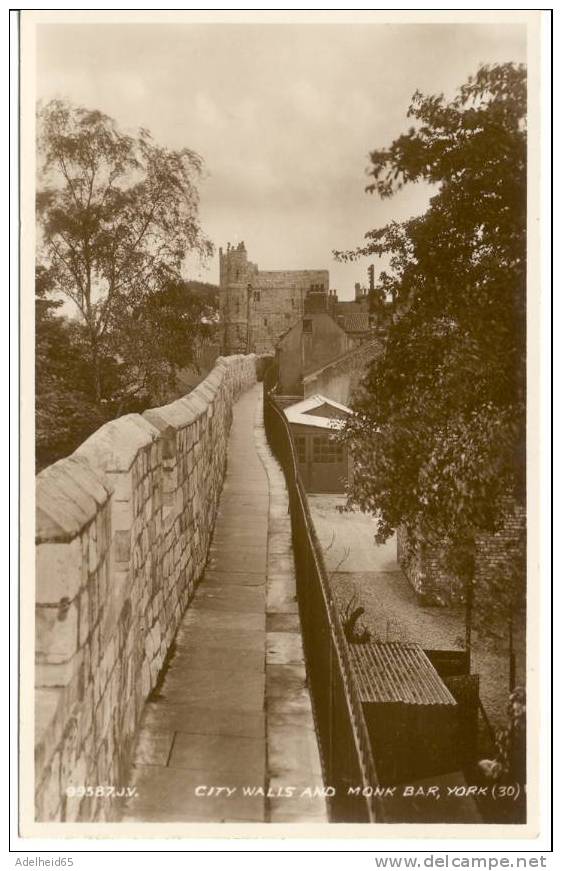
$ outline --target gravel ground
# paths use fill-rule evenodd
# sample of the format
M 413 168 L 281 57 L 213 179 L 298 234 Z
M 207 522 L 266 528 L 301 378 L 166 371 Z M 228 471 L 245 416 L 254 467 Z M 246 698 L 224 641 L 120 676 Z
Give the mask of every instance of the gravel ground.
M 464 642 L 464 611 L 459 609 L 420 605 L 416 595 L 396 562 L 396 541 L 391 540 L 381 547 L 374 543 L 374 524 L 372 518 L 359 512 L 341 513 L 336 509 L 344 503 L 344 497 L 329 495 L 309 496 L 312 517 L 324 554 L 336 598 L 342 610 L 354 594 L 365 609 L 364 622 L 377 640 L 415 641 L 428 649 L 462 649 Z M 480 675 L 480 696 L 493 727 L 505 724 L 505 711 L 508 698 L 508 651 L 497 644 L 483 639 L 473 631 L 473 671 Z M 516 638 L 517 674 L 524 674 L 525 660 L 524 632 L 520 628 Z

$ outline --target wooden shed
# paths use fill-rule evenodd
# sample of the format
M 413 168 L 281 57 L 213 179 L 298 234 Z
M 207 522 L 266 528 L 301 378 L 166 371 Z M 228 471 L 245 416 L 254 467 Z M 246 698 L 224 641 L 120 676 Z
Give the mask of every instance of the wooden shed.
M 288 419 L 295 447 L 299 471 L 306 490 L 311 493 L 344 493 L 349 478 L 350 468 L 348 453 L 339 436 L 346 418 L 353 414 L 351 408 L 317 394 L 284 408 L 284 413 Z
M 373 642 L 366 644 L 350 644 L 349 647 L 371 741 L 379 782 L 384 785 L 401 784 L 457 770 L 460 766 L 458 748 L 459 726 L 459 709 L 455 699 L 420 646 L 414 643 L 388 642 Z

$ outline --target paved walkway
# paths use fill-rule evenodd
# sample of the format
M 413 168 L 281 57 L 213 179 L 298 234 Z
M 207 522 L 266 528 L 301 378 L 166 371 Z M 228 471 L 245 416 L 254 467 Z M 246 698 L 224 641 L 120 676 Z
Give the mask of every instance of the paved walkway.
M 296 599 L 287 494 L 283 474 L 267 447 L 261 418 L 262 386 L 257 385 L 242 396 L 236 404 L 228 448 L 227 472 L 204 576 L 179 628 L 172 657 L 157 698 L 145 705 L 130 781 L 138 793 L 126 805 L 122 820 L 150 822 L 326 822 L 325 800 L 314 793 L 323 786 L 306 680 Z

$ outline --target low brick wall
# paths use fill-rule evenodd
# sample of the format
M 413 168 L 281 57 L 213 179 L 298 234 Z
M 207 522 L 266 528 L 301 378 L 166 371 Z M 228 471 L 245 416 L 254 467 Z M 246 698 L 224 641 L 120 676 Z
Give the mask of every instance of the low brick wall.
M 397 546 L 398 560 L 405 575 L 422 602 L 429 605 L 451 605 L 464 601 L 464 592 L 460 582 L 445 569 L 443 555 L 436 549 L 411 541 L 403 527 L 397 529 Z M 502 529 L 494 534 L 481 534 L 477 540 L 475 579 L 477 589 L 480 581 L 492 581 L 498 571 L 502 570 L 505 560 L 517 559 L 517 545 L 526 527 L 526 516 L 524 506 L 510 503 Z
M 117 801 L 94 795 L 67 795 L 69 787 L 123 786 L 144 701 L 154 687 L 181 618 L 205 565 L 223 479 L 233 402 L 261 376 L 262 361 L 253 355 L 220 358 L 209 376 L 194 391 L 167 406 L 124 416 L 101 427 L 70 456 L 45 469 L 36 478 L 36 751 L 35 755 L 36 817 L 37 821 L 112 820 Z

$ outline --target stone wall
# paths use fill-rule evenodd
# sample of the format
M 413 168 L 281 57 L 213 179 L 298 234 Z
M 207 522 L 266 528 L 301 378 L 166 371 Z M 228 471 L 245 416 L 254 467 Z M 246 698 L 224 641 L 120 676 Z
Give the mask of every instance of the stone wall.
M 225 353 L 242 353 L 249 349 L 258 354 L 272 354 L 281 336 L 302 317 L 305 296 L 312 286 L 322 285 L 326 291 L 329 287 L 329 270 L 286 270 L 274 271 L 260 270 L 256 264 L 249 261 L 245 247 L 242 242 L 235 247 L 228 246 L 227 251 L 219 250 L 220 270 L 220 285 L 219 302 L 222 342 Z
M 252 355 L 220 358 L 209 376 L 188 395 L 166 406 L 112 420 L 87 439 L 74 454 L 45 469 L 36 478 L 36 751 L 35 755 L 36 817 L 37 821 L 112 820 L 117 800 L 97 795 L 80 795 L 79 787 L 122 787 L 143 705 L 157 681 L 180 620 L 204 567 L 225 469 L 227 441 L 235 398 L 260 377 L 261 361 Z

